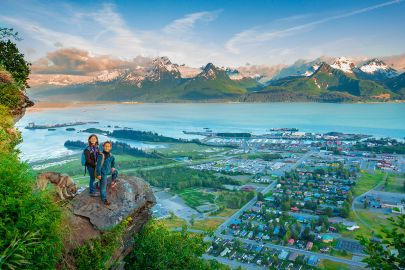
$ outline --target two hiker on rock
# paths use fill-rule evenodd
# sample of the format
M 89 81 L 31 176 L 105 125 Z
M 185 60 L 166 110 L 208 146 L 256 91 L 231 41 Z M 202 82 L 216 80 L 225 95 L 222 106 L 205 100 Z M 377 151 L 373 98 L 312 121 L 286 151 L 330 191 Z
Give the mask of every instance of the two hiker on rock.
M 118 174 L 118 172 L 115 167 L 115 159 L 111 152 L 112 144 L 109 140 L 103 143 L 103 151 L 100 153 L 98 137 L 94 134 L 91 134 L 88 139 L 88 145 L 84 150 L 82 156 L 82 164 L 89 173 L 90 178 L 89 187 L 89 192 L 90 196 L 98 197 L 99 195 L 105 205 L 110 205 L 110 202 L 107 198 L 107 186 L 109 183 L 112 188 L 116 185 L 116 181 Z M 101 192 L 97 192 L 96 179 L 99 180 L 98 186 Z M 111 176 L 111 183 L 108 178 L 109 175 L 113 175 Z

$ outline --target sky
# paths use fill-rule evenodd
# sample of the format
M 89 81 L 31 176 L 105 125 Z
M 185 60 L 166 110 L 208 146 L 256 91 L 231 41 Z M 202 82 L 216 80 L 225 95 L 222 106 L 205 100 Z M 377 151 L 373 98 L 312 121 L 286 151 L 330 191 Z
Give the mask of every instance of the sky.
M 248 64 L 290 64 L 299 59 L 312 59 L 322 56 L 374 57 L 401 54 L 405 52 L 405 0 L 390 1 L 374 0 L 352 1 L 345 0 L 311 1 L 296 0 L 286 1 L 236 1 L 214 1 L 202 0 L 175 1 L 163 0 L 133 1 L 70 1 L 0 0 L 0 27 L 11 27 L 18 31 L 23 40 L 17 43 L 29 60 L 34 62 L 48 54 L 61 49 L 74 48 L 88 52 L 90 56 L 109 56 L 129 61 L 139 55 L 150 57 L 167 56 L 175 63 L 198 67 L 210 62 L 222 66 L 240 66 Z

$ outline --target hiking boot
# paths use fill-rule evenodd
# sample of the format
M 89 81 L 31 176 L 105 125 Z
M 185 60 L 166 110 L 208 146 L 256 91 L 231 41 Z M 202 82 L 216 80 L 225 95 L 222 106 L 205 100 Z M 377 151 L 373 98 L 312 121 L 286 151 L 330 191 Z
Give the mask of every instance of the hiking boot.
M 100 196 L 100 192 L 93 192 L 95 193 L 90 193 L 90 196 L 93 197 L 99 197 Z
M 108 206 L 112 203 L 110 201 L 106 200 L 104 200 L 104 205 Z

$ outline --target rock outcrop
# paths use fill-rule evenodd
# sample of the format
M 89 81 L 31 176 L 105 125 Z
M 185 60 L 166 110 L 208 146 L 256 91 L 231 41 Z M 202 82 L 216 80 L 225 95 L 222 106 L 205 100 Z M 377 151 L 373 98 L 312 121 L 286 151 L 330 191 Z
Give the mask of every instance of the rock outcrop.
M 34 102 L 33 102 L 27 97 L 25 93 L 21 91 L 20 94 L 20 101 L 18 105 L 10 110 L 12 111 L 10 111 L 13 116 L 15 122 L 16 122 L 22 118 L 24 116 L 26 108 L 34 106 Z
M 105 206 L 99 197 L 90 197 L 88 193 L 88 189 L 86 189 L 72 199 L 68 207 L 68 211 L 67 225 L 69 228 L 69 236 L 65 241 L 65 248 L 69 251 L 82 244 L 87 240 L 97 237 L 105 231 L 113 227 L 126 218 L 131 217 L 132 219 L 131 223 L 124 235 L 121 248 L 115 253 L 115 257 L 123 257 L 131 251 L 133 244 L 132 235 L 140 230 L 143 226 L 151 217 L 151 208 L 156 202 L 152 189 L 144 180 L 136 177 L 121 175 L 118 179 L 116 187 L 112 188 L 107 188 L 108 195 L 111 205 Z

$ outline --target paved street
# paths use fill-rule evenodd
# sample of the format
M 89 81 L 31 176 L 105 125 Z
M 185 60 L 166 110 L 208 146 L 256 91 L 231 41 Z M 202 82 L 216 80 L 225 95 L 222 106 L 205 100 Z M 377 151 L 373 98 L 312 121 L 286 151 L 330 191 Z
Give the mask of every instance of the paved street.
M 230 217 L 222 224 L 217 228 L 214 235 L 221 238 L 230 240 L 234 239 L 238 239 L 243 242 L 249 244 L 262 245 L 271 248 L 281 250 L 285 250 L 290 251 L 297 252 L 304 255 L 314 255 L 321 259 L 326 259 L 337 262 L 357 267 L 364 267 L 367 265 L 365 263 L 342 258 L 329 255 L 328 254 L 318 253 L 292 247 L 285 246 L 266 243 L 266 244 L 253 240 L 245 239 L 227 235 L 222 234 L 222 231 L 228 227 L 232 221 L 236 219 L 246 210 L 250 208 L 255 204 L 257 200 L 257 196 L 256 196 L 246 204 L 239 210 Z M 306 153 L 293 164 L 288 164 L 278 170 L 282 176 L 285 172 L 293 170 L 308 158 L 315 152 L 310 151 Z M 221 262 L 225 260 L 227 264 L 236 267 L 240 265 L 245 267 L 242 263 L 236 262 L 230 264 L 231 260 L 228 259 L 209 256 Z M 262 193 L 265 194 L 275 187 L 277 181 L 274 181 L 262 190 Z M 248 265 L 249 267 L 246 269 L 263 269 L 263 267 Z

